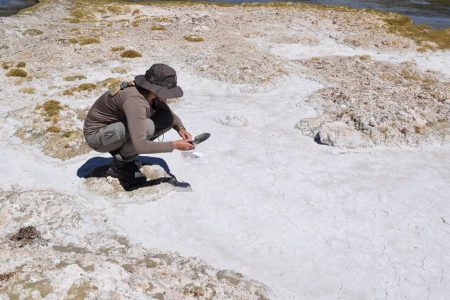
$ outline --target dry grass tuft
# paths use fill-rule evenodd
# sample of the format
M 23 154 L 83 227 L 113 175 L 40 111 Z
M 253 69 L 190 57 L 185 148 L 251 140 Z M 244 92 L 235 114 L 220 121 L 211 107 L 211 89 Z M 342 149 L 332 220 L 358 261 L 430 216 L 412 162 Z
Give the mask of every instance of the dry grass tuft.
M 186 41 L 195 42 L 202 42 L 205 40 L 201 37 L 196 35 L 188 35 L 183 37 Z
M 128 73 L 128 69 L 126 67 L 122 67 L 118 66 L 119 67 L 115 67 L 110 70 L 114 73 L 124 74 Z
M 43 31 L 42 31 L 38 29 L 28 29 L 22 34 L 33 36 L 35 36 L 43 34 Z
M 14 69 L 9 70 L 6 75 L 9 77 L 23 77 L 23 78 L 28 76 L 28 74 L 25 70 L 16 68 L 12 68 Z
M 34 94 L 36 90 L 35 88 L 29 87 L 24 87 L 19 90 L 19 91 L 26 94 Z
M 47 116 L 50 117 L 57 115 L 59 115 L 60 111 L 63 107 L 62 107 L 60 102 L 56 100 L 48 100 L 42 104 L 42 108 L 43 108 Z
M 142 57 L 142 55 L 138 52 L 134 50 L 127 50 L 123 51 L 120 55 L 121 57 L 126 58 L 133 58 Z
M 73 75 L 64 77 L 63 79 L 66 81 L 73 81 L 86 79 L 87 78 L 83 75 L 79 74 L 75 75 Z
M 157 30 L 162 31 L 168 29 L 164 26 L 160 25 L 153 25 L 152 27 L 151 25 L 151 30 Z
M 22 68 L 26 67 L 26 63 L 22 61 L 20 62 L 19 62 L 16 64 L 16 68 Z
M 73 87 L 65 90 L 63 91 L 63 95 L 67 96 L 72 95 L 77 92 L 81 92 L 85 91 L 88 92 L 96 89 L 97 87 L 97 85 L 93 83 L 84 83 L 86 84 L 82 84 L 77 87 Z
M 14 65 L 13 64 L 12 62 L 2 62 L 2 68 L 6 70 L 7 70 Z
M 57 133 L 61 132 L 61 128 L 60 127 L 55 125 L 52 125 L 47 128 L 47 132 L 53 133 Z
M 85 38 L 81 38 L 78 42 L 81 46 L 92 44 L 98 44 L 100 43 L 100 39 L 96 37 L 83 37 Z
M 108 88 L 108 89 L 116 86 L 122 82 L 123 81 L 119 78 L 108 78 L 104 80 L 97 83 L 98 86 L 104 87 Z
M 117 47 L 113 47 L 112 46 L 111 51 L 116 52 L 125 50 L 125 47 L 121 46 L 115 46 Z
M 167 17 L 163 16 L 155 16 L 157 17 L 153 17 L 152 20 L 155 22 L 168 22 L 171 20 Z

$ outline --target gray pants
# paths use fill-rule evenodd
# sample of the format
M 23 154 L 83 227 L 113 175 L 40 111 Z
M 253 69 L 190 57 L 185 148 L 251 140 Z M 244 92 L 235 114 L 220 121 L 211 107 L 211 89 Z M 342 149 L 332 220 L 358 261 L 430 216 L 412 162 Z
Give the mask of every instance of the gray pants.
M 85 139 L 88 145 L 93 149 L 99 152 L 108 152 L 117 151 L 124 159 L 132 159 L 138 154 L 130 138 L 128 130 L 125 124 L 121 122 L 117 122 L 108 125 L 102 128 L 95 134 L 85 136 Z M 159 129 L 155 136 L 155 125 L 152 119 L 146 119 L 147 131 L 147 140 L 153 140 L 162 134 L 170 130 L 172 128 Z

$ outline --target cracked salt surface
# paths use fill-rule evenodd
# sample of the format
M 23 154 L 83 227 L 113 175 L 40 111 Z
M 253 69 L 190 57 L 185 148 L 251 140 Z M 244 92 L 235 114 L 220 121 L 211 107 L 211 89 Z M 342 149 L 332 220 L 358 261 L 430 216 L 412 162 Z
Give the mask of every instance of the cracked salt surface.
M 111 199 L 86 188 L 86 180 L 76 177 L 78 168 L 97 153 L 91 152 L 63 162 L 47 157 L 34 146 L 26 146 L 12 135 L 20 124 L 8 117 L 8 111 L 37 103 L 36 96 L 23 96 L 22 101 L 14 101 L 17 89 L 2 90 L 0 144 L 2 155 L 0 188 L 11 193 L 39 190 L 43 195 L 61 193 L 57 198 L 47 197 L 46 205 L 53 211 L 61 210 L 68 221 L 56 229 L 48 219 L 49 214 L 35 194 L 20 199 L 21 208 L 11 217 L 20 217 L 30 210 L 51 243 L 58 243 L 59 253 L 23 248 L 1 271 L 35 255 L 45 266 L 61 268 L 48 270 L 61 299 L 81 274 L 94 280 L 102 288 L 110 289 L 119 283 L 119 289 L 131 298 L 138 298 L 138 288 L 148 288 L 140 272 L 148 274 L 147 264 L 140 264 L 134 276 L 128 271 L 142 253 L 153 247 L 167 251 L 177 251 L 184 256 L 196 256 L 219 268 L 230 269 L 262 282 L 270 288 L 272 299 L 327 299 L 334 298 L 357 299 L 376 298 L 445 299 L 450 293 L 450 230 L 449 145 L 348 150 L 319 145 L 293 128 L 299 119 L 316 116 L 317 112 L 305 102 L 306 97 L 324 86 L 291 68 L 290 74 L 264 86 L 224 83 L 193 74 L 185 62 L 177 61 L 179 83 L 185 91 L 185 97 L 172 106 L 193 135 L 207 131 L 214 137 L 198 146 L 194 153 L 202 153 L 203 157 L 192 159 L 175 153 L 157 155 L 165 160 L 179 180 L 189 182 L 194 189 L 190 194 L 166 191 L 156 198 L 135 196 Z M 369 54 L 378 59 L 386 58 L 396 62 L 413 58 L 423 69 L 432 68 L 449 77 L 448 53 L 404 54 L 375 53 L 370 50 L 355 50 L 324 38 L 315 48 L 303 45 L 273 44 L 262 45 L 285 60 L 315 56 Z M 105 71 L 118 65 L 114 62 L 76 66 L 88 77 L 84 82 L 95 81 L 111 76 Z M 9 222 L 11 206 L 1 207 L 0 223 L 8 232 L 18 226 L 20 222 Z M 58 97 L 64 103 L 82 107 L 92 104 L 96 97 L 92 94 L 75 99 Z M 89 266 L 73 262 L 86 257 L 96 265 L 95 273 L 90 273 Z M 144 72 L 139 64 L 128 63 L 130 72 L 124 77 Z M 114 261 L 96 244 L 111 246 Z M 95 255 L 76 254 L 84 247 L 100 252 Z M 188 266 L 192 260 L 176 256 L 179 266 Z M 266 18 L 260 8 L 248 18 Z M 172 279 L 177 282 L 191 279 L 179 274 Z M 70 265 L 61 267 L 58 260 L 69 260 Z M 164 15 L 166 11 L 153 7 L 148 9 Z M 131 244 L 125 243 L 115 235 L 125 236 Z M 55 77 L 51 84 L 66 85 Z M 131 257 L 123 256 L 124 248 L 131 252 Z M 67 243 L 78 243 L 77 248 L 69 247 Z M 56 89 L 44 97 L 57 95 Z M 39 85 L 44 80 L 36 79 L 33 84 Z M 175 137 L 173 133 L 166 136 L 167 141 Z

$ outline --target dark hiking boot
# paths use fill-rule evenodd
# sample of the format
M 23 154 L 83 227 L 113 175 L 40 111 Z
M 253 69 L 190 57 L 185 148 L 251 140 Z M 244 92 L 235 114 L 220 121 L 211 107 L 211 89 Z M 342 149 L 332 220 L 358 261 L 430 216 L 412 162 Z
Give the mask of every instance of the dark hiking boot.
M 147 179 L 144 174 L 140 172 L 138 164 L 133 160 L 124 160 L 116 155 L 113 160 L 106 172 L 106 176 L 110 176 L 118 179 L 126 190 L 126 186 L 133 186 L 140 185 L 146 182 Z

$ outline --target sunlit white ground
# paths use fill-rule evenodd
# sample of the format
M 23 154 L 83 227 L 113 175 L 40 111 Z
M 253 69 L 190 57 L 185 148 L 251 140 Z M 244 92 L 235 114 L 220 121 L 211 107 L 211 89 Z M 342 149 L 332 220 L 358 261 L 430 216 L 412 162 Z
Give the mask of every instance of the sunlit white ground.
M 137 204 L 124 198 L 123 203 L 97 198 L 86 190 L 82 179 L 76 178 L 76 171 L 94 152 L 61 163 L 10 139 L 8 143 L 2 142 L 1 187 L 7 190 L 19 185 L 28 188 L 50 189 L 87 198 L 93 211 L 100 209 L 108 218 L 110 226 L 129 238 L 131 242 L 166 250 L 178 251 L 183 255 L 196 256 L 219 268 L 231 269 L 263 282 L 270 288 L 274 299 L 447 299 L 450 293 L 450 146 L 428 146 L 420 148 L 382 149 L 347 151 L 316 144 L 293 128 L 296 122 L 316 113 L 303 102 L 307 95 L 323 86 L 298 75 L 285 76 L 266 88 L 222 83 L 181 71 L 178 76 L 185 93 L 183 100 L 172 106 L 193 135 L 210 131 L 212 138 L 197 147 L 200 158 L 190 159 L 177 152 L 161 155 L 177 178 L 192 184 L 193 192 L 187 193 L 172 192 L 157 201 Z M 176 133 L 166 135 L 165 140 L 176 139 Z M 280 46 L 276 51 L 285 52 Z

